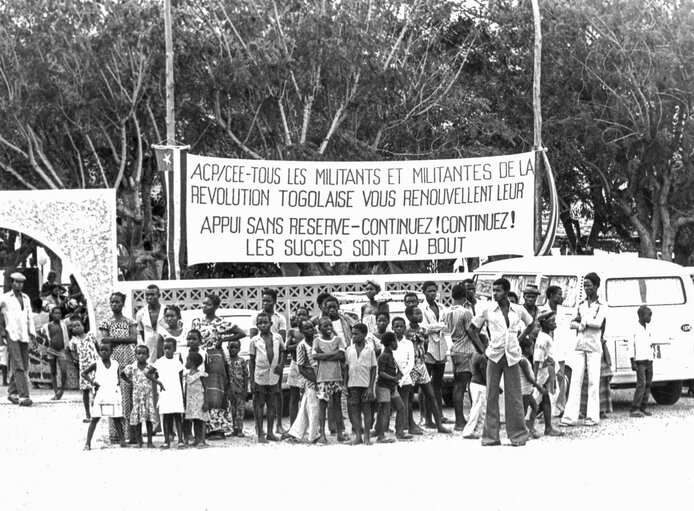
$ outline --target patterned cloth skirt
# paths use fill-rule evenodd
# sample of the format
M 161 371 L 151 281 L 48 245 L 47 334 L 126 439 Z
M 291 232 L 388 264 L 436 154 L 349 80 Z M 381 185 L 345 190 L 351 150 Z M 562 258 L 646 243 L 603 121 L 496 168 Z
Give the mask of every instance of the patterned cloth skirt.
M 130 419 L 132 408 L 132 385 L 121 379 L 120 383 L 121 389 L 123 418 L 125 419 L 123 426 L 124 434 L 124 439 L 128 442 L 132 442 L 136 440 L 136 431 L 135 427 L 130 425 Z M 118 362 L 120 367 L 124 368 L 135 362 L 135 345 L 131 344 L 114 344 L 112 357 Z M 112 443 L 117 442 L 117 434 L 114 419 L 109 419 L 109 438 Z

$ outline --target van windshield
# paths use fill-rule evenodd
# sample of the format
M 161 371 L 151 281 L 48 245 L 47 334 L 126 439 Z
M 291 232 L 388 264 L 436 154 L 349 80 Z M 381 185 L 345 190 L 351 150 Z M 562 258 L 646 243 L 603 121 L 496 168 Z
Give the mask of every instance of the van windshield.
M 608 279 L 606 283 L 606 297 L 608 305 L 615 307 L 645 305 L 674 305 L 686 303 L 683 281 L 678 277 L 654 277 L 650 278 L 632 278 Z

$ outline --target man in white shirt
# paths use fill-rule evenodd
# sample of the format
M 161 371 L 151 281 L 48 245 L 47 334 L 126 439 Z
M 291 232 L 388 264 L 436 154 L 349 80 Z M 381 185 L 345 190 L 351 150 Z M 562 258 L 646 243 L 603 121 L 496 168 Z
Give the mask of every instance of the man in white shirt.
M 431 383 L 437 404 L 442 414 L 443 424 L 452 422 L 443 415 L 443 405 L 442 392 L 448 348 L 447 342 L 444 336 L 445 325 L 443 319 L 446 312 L 444 306 L 435 300 L 438 293 L 438 285 L 432 281 L 423 282 L 422 289 L 426 300 L 418 307 L 422 310 L 423 320 L 422 327 L 426 331 L 428 343 L 425 358 L 425 364 L 431 378 Z M 434 423 L 432 410 L 426 409 L 426 423 L 430 426 Z
M 29 394 L 30 384 L 28 375 L 29 363 L 29 342 L 35 342 L 36 331 L 29 297 L 22 292 L 23 286 L 26 279 L 23 274 L 16 272 L 10 275 L 12 290 L 0 296 L 0 311 L 3 317 L 4 325 L 0 327 L 0 336 L 7 345 L 9 362 L 11 373 L 8 390 L 8 400 L 21 406 L 31 406 L 32 402 Z
M 528 437 L 528 431 L 525 423 L 521 388 L 519 363 L 522 355 L 518 339 L 518 331 L 525 325 L 523 333 L 527 334 L 533 327 L 533 319 L 524 307 L 510 302 L 508 298 L 511 283 L 503 277 L 493 282 L 493 297 L 495 304 L 484 308 L 474 317 L 469 332 L 470 337 L 476 338 L 480 330 L 485 324 L 489 326 L 490 341 L 485 353 L 488 357 L 487 370 L 487 406 L 482 441 L 482 445 L 487 446 L 500 445 L 499 432 L 500 425 L 499 408 L 499 386 L 502 374 L 504 379 L 506 429 L 509 439 L 514 446 L 524 446 Z M 480 345 L 478 337 L 474 342 Z
M 560 426 L 576 426 L 578 418 L 584 374 L 587 366 L 588 376 L 588 398 L 586 418 L 584 422 L 585 426 L 595 426 L 599 424 L 600 416 L 599 384 L 602 353 L 602 334 L 604 329 L 606 308 L 597 294 L 600 283 L 600 277 L 592 271 L 584 277 L 584 290 L 587 298 L 579 303 L 578 314 L 571 324 L 571 328 L 578 331 L 578 337 L 572 364 L 572 376 L 566 408 Z
M 637 311 L 639 322 L 634 333 L 632 364 L 632 368 L 637 372 L 637 381 L 631 408 L 630 417 L 637 417 L 651 416 L 652 414 L 646 408 L 648 401 L 653 375 L 653 357 L 651 333 L 649 326 L 652 316 L 652 310 L 643 304 Z

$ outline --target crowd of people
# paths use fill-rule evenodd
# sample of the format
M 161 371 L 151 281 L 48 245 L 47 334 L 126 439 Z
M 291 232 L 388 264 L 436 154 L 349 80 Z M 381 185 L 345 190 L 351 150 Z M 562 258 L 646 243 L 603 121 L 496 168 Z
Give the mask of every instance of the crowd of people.
M 161 304 L 158 286 L 149 285 L 145 294 L 147 304 L 131 319 L 124 314 L 125 295 L 115 292 L 110 297 L 111 316 L 98 325 L 97 333 L 90 332 L 81 313 L 65 314 L 65 306 L 50 306 L 49 321 L 42 329 L 54 367 L 62 368 L 69 356 L 78 363 L 85 416 L 84 422 L 89 424 L 85 449 L 89 449 L 100 418 L 109 418 L 109 439 L 122 445 L 137 444 L 151 446 L 158 429 L 163 433 L 162 447 L 206 446 L 209 438 L 244 437 L 243 423 L 247 397 L 252 397 L 256 442 L 330 443 L 329 436 L 354 445 L 406 441 L 428 429 L 444 434 L 460 431 L 465 439 L 479 439 L 484 446 L 500 445 L 500 394 L 504 402 L 506 431 L 511 445 L 518 446 L 540 436 L 535 423 L 541 415 L 546 436 L 563 435 L 552 423 L 556 416 L 561 427 L 596 426 L 611 410 L 609 352 L 604 345 L 605 308 L 597 293 L 601 279 L 593 272 L 584 277 L 585 296 L 570 323 L 557 311 L 563 300 L 562 288 L 549 285 L 544 306 L 537 306 L 538 288 L 531 284 L 522 289 L 522 305 L 507 279 L 494 281 L 491 301 L 479 300 L 473 279 L 452 285 L 450 308 L 437 301 L 438 285 L 431 280 L 422 285 L 421 294 L 409 290 L 404 296 L 404 316 L 391 313 L 388 301 L 379 301 L 380 284 L 369 280 L 359 322 L 340 312 L 340 300 L 327 292 L 317 296 L 318 314 L 300 306 L 288 321 L 277 309 L 277 291 L 262 289 L 262 309 L 255 314 L 249 332 L 217 315 L 221 298 L 211 293 L 202 303 L 202 315 L 187 326 L 182 323 L 180 307 Z M 27 347 L 37 334 L 28 296 L 22 292 L 24 275 L 11 274 L 12 290 L 0 297 L 0 335 L 7 347 L 11 364 L 8 400 L 23 406 L 31 405 L 27 372 Z M 642 306 L 634 323 L 632 363 L 638 377 L 631 416 L 648 416 L 648 396 L 653 373 L 650 329 L 651 310 Z M 443 415 L 443 386 L 448 354 L 452 363 L 454 421 Z M 286 361 L 290 360 L 287 374 L 289 421 L 285 430 L 282 384 Z M 242 337 L 249 335 L 248 360 L 240 356 Z M 466 393 L 471 399 L 467 418 L 463 406 Z M 414 416 L 414 396 L 418 396 L 419 421 Z M 55 400 L 64 392 L 54 381 Z

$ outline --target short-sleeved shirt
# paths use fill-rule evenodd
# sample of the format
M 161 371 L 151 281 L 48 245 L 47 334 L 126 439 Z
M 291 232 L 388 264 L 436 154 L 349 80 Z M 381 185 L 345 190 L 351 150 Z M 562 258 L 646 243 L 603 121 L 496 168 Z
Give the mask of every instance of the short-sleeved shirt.
M 375 351 L 369 346 L 365 344 L 360 353 L 358 355 L 356 346 L 353 344 L 348 347 L 346 351 L 346 364 L 348 368 L 348 387 L 369 387 L 371 370 L 372 368 L 377 366 Z
M 307 341 L 304 338 L 297 347 L 296 354 L 296 359 L 298 367 L 311 367 L 315 372 L 317 369 L 317 362 L 314 360 L 312 352 L 312 345 L 309 345 Z M 311 389 L 316 389 L 315 382 L 308 380 L 302 375 L 300 375 L 300 379 L 301 387 Z
M 340 361 L 319 360 L 316 378 L 317 383 L 334 381 L 341 382 L 343 379 L 341 365 Z M 316 356 L 318 347 L 325 354 L 331 354 L 340 351 L 346 351 L 345 341 L 342 337 L 336 336 L 330 340 L 326 340 L 321 338 L 314 338 L 312 351 L 312 355 Z
M 587 328 L 578 334 L 578 340 L 576 346 L 576 351 L 595 352 L 602 352 L 602 338 L 603 326 L 605 322 L 605 306 L 599 298 L 592 302 L 588 302 L 588 300 L 584 300 L 579 303 L 578 312 L 581 318 L 581 323 Z
M 451 350 L 451 354 L 472 354 L 476 352 L 467 332 L 472 322 L 473 316 L 471 311 L 461 305 L 453 305 L 444 316 L 444 320 L 451 335 L 452 343 Z
M 414 365 L 415 356 L 414 345 L 410 340 L 403 336 L 403 338 L 398 340 L 398 348 L 393 353 L 393 355 L 403 376 L 399 383 L 400 386 L 411 385 L 413 384 L 410 373 Z
M 378 373 L 384 373 L 394 377 L 397 375 L 398 367 L 392 352 L 388 350 L 385 350 L 378 359 Z M 384 380 L 379 377 L 377 381 L 378 386 L 386 388 L 391 390 L 396 388 L 397 384 L 396 380 Z
M 482 309 L 478 315 L 473 318 L 473 323 L 479 330 L 487 323 L 491 337 L 486 352 L 488 359 L 496 363 L 505 355 L 508 365 L 514 365 L 518 363 L 522 356 L 518 338 L 518 332 L 523 329 L 522 324 L 529 325 L 533 322 L 532 317 L 523 306 L 509 302 L 508 318 L 509 322 L 508 327 L 498 303 Z
M 653 360 L 652 342 L 650 329 L 648 325 L 642 326 L 639 322 L 634 330 L 633 353 L 633 357 L 635 361 L 644 361 Z
M 539 332 L 535 345 L 533 356 L 533 361 L 538 362 L 542 364 L 549 359 L 555 360 L 554 353 L 554 342 L 551 336 L 545 332 Z
M 28 295 L 21 293 L 22 299 L 21 303 L 12 290 L 8 292 L 0 295 L 0 313 L 4 315 L 5 329 L 11 340 L 25 343 L 29 343 L 30 339 L 30 335 L 36 335 L 36 330 L 32 312 Z
M 250 340 L 249 349 L 249 355 L 255 357 L 255 364 L 254 379 L 256 384 L 261 385 L 276 385 L 279 381 L 280 376 L 274 372 L 281 358 L 281 353 L 285 351 L 285 347 L 282 338 L 279 334 L 272 333 L 273 355 L 272 360 L 269 361 L 265 339 L 263 339 L 259 333 Z
M 528 395 L 533 393 L 534 387 L 533 383 L 530 380 L 523 369 L 524 366 L 526 369 L 533 378 L 534 380 L 534 374 L 530 362 L 526 358 L 522 357 L 519 363 L 521 367 L 520 375 L 521 391 L 522 395 Z
M 271 317 L 271 332 L 279 334 L 281 330 L 287 331 L 287 322 L 285 316 L 275 311 Z M 252 320 L 251 327 L 257 329 L 257 317 L 260 312 L 259 312 L 254 315 Z
M 426 327 L 437 325 L 441 323 L 447 312 L 442 304 L 437 303 L 439 311 L 439 320 L 429 304 L 426 302 L 419 306 L 423 315 L 423 322 L 421 326 L 427 331 L 428 341 L 427 352 L 436 362 L 445 362 L 448 349 L 447 343 L 442 330 L 435 331 L 431 331 Z

